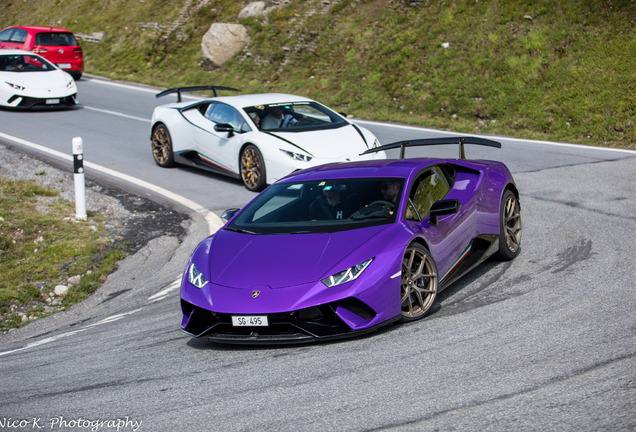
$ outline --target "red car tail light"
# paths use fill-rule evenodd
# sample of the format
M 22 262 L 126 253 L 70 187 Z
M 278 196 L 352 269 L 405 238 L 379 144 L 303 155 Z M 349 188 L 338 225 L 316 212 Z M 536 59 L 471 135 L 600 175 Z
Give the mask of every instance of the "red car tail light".
M 80 54 L 82 53 L 82 51 L 81 47 L 76 47 L 78 48 L 74 48 L 73 51 L 74 52 Z
M 48 52 L 48 49 L 41 47 L 35 47 L 31 50 L 35 53 L 40 54 L 44 54 Z

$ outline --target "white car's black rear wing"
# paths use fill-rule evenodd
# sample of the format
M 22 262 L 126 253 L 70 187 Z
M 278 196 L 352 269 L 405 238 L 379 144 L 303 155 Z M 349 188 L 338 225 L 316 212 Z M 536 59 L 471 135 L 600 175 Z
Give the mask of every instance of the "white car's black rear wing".
M 404 160 L 406 147 L 427 146 L 453 144 L 459 144 L 460 148 L 459 155 L 460 159 L 465 159 L 464 144 L 473 144 L 492 147 L 501 148 L 501 143 L 499 142 L 487 139 L 467 136 L 468 137 L 459 137 L 437 138 L 421 139 L 400 141 L 384 145 L 367 150 L 360 155 L 376 152 L 400 148 L 400 158 Z
M 229 87 L 217 86 L 208 85 L 206 86 L 197 86 L 181 87 L 168 89 L 156 94 L 156 98 L 158 98 L 173 93 L 177 93 L 178 97 L 178 102 L 181 102 L 181 92 L 187 92 L 198 91 L 211 90 L 214 98 L 217 96 L 217 90 L 236 91 L 241 91 L 241 90 Z

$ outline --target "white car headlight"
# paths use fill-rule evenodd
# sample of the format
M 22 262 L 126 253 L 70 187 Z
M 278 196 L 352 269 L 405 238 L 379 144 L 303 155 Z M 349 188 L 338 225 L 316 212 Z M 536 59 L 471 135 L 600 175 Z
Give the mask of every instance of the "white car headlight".
M 12 88 L 16 90 L 20 90 L 21 91 L 25 89 L 25 87 L 12 83 L 5 81 L 5 83 L 9 85 Z
M 74 80 L 71 80 L 67 85 L 67 89 L 70 89 L 68 90 L 75 88 L 75 84 Z
M 308 162 L 312 160 L 312 157 L 307 155 L 302 154 L 280 149 L 282 152 L 286 154 L 291 158 L 295 160 L 304 162 Z
M 357 279 L 373 260 L 372 258 L 360 263 L 340 272 L 321 280 L 328 287 L 332 287 L 346 283 Z
M 191 263 L 188 268 L 187 273 L 188 282 L 194 286 L 200 289 L 204 287 L 208 282 L 207 280 L 194 264 L 195 263 Z
M 378 139 L 376 138 L 374 141 L 372 149 L 373 148 L 377 148 L 381 146 L 381 145 Z

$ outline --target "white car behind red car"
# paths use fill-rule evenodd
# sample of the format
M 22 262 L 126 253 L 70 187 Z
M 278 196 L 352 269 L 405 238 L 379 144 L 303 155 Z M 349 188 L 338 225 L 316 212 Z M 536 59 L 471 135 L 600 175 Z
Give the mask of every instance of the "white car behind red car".
M 0 106 L 15 108 L 31 108 L 37 106 L 71 106 L 77 104 L 77 88 L 73 77 L 37 54 L 20 50 L 0 50 Z

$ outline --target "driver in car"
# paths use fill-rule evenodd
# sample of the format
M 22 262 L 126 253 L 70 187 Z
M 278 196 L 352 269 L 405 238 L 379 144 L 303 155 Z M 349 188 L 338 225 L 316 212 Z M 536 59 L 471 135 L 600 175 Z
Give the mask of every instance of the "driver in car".
M 350 199 L 345 199 L 343 196 L 344 185 L 331 184 L 327 184 L 323 186 L 322 194 L 316 198 L 310 207 L 310 215 L 312 220 L 337 219 L 335 220 L 346 219 L 360 206 L 355 206 L 355 203 Z
M 23 65 L 23 63 L 21 59 L 16 56 L 10 58 L 9 63 L 5 66 L 5 71 L 16 71 L 22 69 Z
M 394 204 L 396 203 L 400 189 L 400 184 L 397 182 L 386 181 L 381 183 L 381 193 L 384 200 Z
M 268 130 L 273 129 L 284 128 L 296 124 L 297 120 L 290 114 L 284 114 L 282 107 L 274 107 L 272 111 L 265 116 L 262 120 L 260 125 L 262 130 Z

